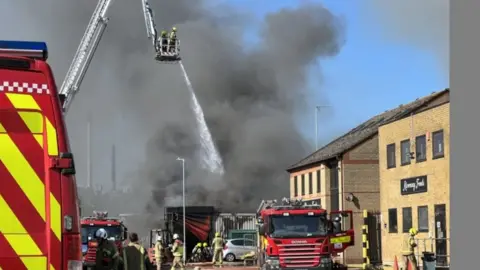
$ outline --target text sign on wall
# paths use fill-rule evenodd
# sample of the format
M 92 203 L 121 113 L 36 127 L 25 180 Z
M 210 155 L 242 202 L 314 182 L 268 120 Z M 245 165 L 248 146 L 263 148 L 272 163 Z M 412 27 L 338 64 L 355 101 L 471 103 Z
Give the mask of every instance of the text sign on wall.
M 427 177 L 426 175 L 424 176 L 420 176 L 411 178 L 403 179 L 402 179 L 400 183 L 401 195 L 406 195 L 419 193 L 423 193 L 428 191 Z

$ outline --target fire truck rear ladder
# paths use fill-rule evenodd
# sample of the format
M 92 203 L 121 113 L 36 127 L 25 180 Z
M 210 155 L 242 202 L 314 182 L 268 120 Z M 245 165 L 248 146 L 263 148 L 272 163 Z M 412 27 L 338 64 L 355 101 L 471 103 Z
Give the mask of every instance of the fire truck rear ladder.
M 109 20 L 107 16 L 107 12 L 113 0 L 99 0 L 74 57 L 59 91 L 59 95 L 62 102 L 63 111 L 66 113 L 75 95 L 78 91 L 101 39 L 106 28 Z M 152 41 L 156 54 L 155 59 L 160 62 L 177 62 L 180 60 L 179 53 L 179 41 L 177 38 L 173 50 L 164 51 L 161 46 L 162 40 L 157 38 L 157 32 L 155 28 L 155 24 L 153 18 L 153 12 L 147 0 L 141 0 L 145 18 L 145 22 L 147 29 L 147 35 Z

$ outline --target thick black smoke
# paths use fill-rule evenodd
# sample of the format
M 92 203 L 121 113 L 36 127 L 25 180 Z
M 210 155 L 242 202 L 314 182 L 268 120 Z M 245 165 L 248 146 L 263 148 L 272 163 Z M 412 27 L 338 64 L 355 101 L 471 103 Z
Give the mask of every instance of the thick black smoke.
M 188 202 L 200 205 L 216 204 L 227 210 L 251 210 L 263 198 L 271 198 L 288 195 L 286 168 L 308 153 L 308 146 L 297 130 L 295 121 L 312 110 L 307 105 L 307 97 L 312 94 L 307 87 L 307 72 L 310 67 L 318 65 L 318 58 L 336 56 L 343 42 L 343 24 L 321 4 L 305 3 L 294 9 L 283 9 L 258 20 L 251 14 L 237 12 L 227 5 L 215 6 L 213 1 L 169 0 L 151 2 L 158 28 L 169 28 L 175 24 L 179 30 L 184 63 L 203 108 L 214 139 L 224 160 L 226 172 L 224 176 L 213 175 L 201 168 L 194 154 L 199 146 L 194 117 L 190 108 L 190 97 L 178 66 L 155 64 L 150 43 L 146 38 L 140 1 L 115 0 L 109 13 L 111 20 L 84 82 L 67 118 L 70 137 L 77 161 L 79 183 L 86 183 L 86 121 L 90 115 L 93 119 L 93 181 L 108 187 L 110 180 L 110 151 L 112 143 L 117 144 L 119 175 L 138 192 L 124 197 L 129 206 L 142 212 L 146 205 L 153 211 L 165 205 L 178 203 L 181 193 L 181 167 L 176 158 L 180 156 L 186 158 Z M 46 40 L 49 44 L 52 64 L 59 85 L 69 65 L 97 1 L 56 0 L 1 0 L 2 8 L 0 14 L 3 20 L 13 23 L 0 25 L 0 33 L 4 39 Z M 251 25 L 260 25 L 259 39 L 253 47 L 246 47 L 243 36 Z M 135 178 L 124 176 L 133 171 Z

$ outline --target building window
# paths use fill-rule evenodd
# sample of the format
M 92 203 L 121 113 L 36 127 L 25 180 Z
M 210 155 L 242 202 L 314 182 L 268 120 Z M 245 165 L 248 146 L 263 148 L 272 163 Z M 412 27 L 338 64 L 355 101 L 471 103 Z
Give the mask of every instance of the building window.
M 426 137 L 425 135 L 421 135 L 421 136 L 416 137 L 415 145 L 416 151 L 415 149 L 416 155 L 416 161 L 417 163 L 421 162 L 426 161 Z
M 321 180 L 320 175 L 321 177 L 320 170 L 318 170 L 316 171 L 317 177 L 316 181 L 317 185 L 317 193 L 320 193 L 321 191 Z
M 429 231 L 428 218 L 428 206 L 419 206 L 418 209 L 418 231 L 421 232 L 427 232 Z
M 397 233 L 398 231 L 398 224 L 397 213 L 397 209 L 393 208 L 395 209 L 389 209 L 388 212 L 388 217 L 389 223 L 388 225 L 389 229 L 389 233 Z
M 309 175 L 309 188 L 310 194 L 313 194 L 313 183 L 312 172 L 310 172 Z
M 411 163 L 411 159 L 410 152 L 411 152 L 410 147 L 410 140 L 405 140 L 401 142 L 401 165 L 407 165 Z
M 433 152 L 433 159 L 445 157 L 444 156 L 444 135 L 443 130 L 438 130 L 440 131 L 433 132 L 432 136 L 433 138 L 433 148 L 432 146 Z
M 305 194 L 305 174 L 302 174 L 301 177 L 301 193 L 302 191 L 301 195 L 304 196 Z
M 410 229 L 413 226 L 412 221 L 412 208 L 410 207 L 404 207 L 406 208 L 402 208 L 402 214 L 403 218 L 402 221 L 403 231 L 404 233 L 408 233 Z
M 293 182 L 294 180 L 294 197 L 297 197 L 298 195 L 298 185 L 297 176 L 295 176 Z
M 387 145 L 387 168 L 392 168 L 396 167 L 396 162 L 395 147 L 395 143 L 394 143 Z

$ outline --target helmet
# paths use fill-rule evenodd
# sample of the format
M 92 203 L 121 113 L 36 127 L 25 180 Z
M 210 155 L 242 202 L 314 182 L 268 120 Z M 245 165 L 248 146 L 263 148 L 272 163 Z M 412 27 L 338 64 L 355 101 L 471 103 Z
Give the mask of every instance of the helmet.
M 175 32 L 177 31 L 176 27 L 172 27 L 172 31 Z
M 108 237 L 107 231 L 103 228 L 98 229 L 95 233 L 95 237 L 99 239 L 107 239 Z
M 208 245 L 205 241 L 203 244 L 203 247 L 208 247 Z
M 418 231 L 414 228 L 410 228 L 409 233 L 409 234 L 413 236 L 417 235 Z
M 167 31 L 163 30 L 162 32 L 161 30 L 161 35 L 166 35 L 167 33 Z
M 196 243 L 198 244 L 195 246 L 200 247 L 203 245 L 201 243 Z
M 179 235 L 175 233 L 173 236 L 174 241 L 175 240 L 179 238 Z
M 160 242 L 161 240 L 162 242 L 162 238 L 159 234 L 156 239 L 156 240 Z
M 215 235 L 215 237 L 220 237 L 220 233 L 218 232 L 216 232 Z

